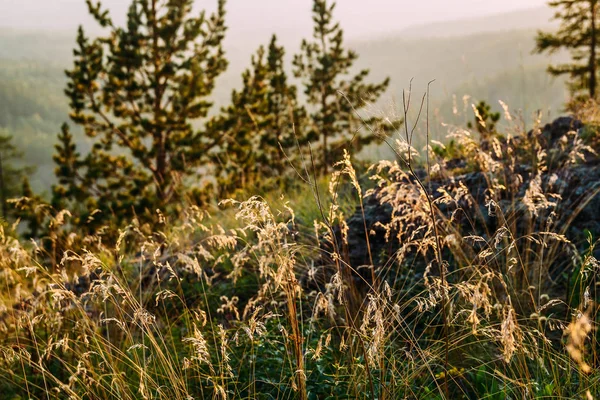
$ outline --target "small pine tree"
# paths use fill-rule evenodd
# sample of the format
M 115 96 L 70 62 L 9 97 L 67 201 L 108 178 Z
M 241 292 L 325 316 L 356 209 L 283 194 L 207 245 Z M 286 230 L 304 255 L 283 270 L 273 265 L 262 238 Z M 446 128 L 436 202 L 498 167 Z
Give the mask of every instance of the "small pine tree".
M 474 106 L 474 110 L 475 117 L 473 122 L 468 122 L 467 125 L 469 129 L 475 129 L 480 135 L 482 139 L 486 139 L 496 133 L 496 125 L 502 115 L 498 112 L 491 112 L 491 106 L 484 101 L 480 101 L 477 106 Z
M 46 219 L 45 209 L 47 204 L 41 196 L 35 194 L 30 185 L 29 180 L 26 176 L 21 183 L 21 198 L 16 203 L 16 208 L 15 217 L 21 220 L 28 229 L 22 232 L 22 237 L 33 238 L 38 238 L 40 234 L 43 230 L 43 226 Z
M 220 135 L 211 136 L 205 131 L 198 132 L 192 126 L 191 121 L 206 117 L 211 105 L 208 99 L 213 90 L 216 79 L 227 67 L 222 46 L 225 30 L 225 0 L 218 0 L 217 12 L 209 17 L 203 12 L 192 16 L 192 0 L 133 0 L 129 8 L 126 27 L 118 27 L 113 24 L 107 11 L 87 0 L 89 11 L 100 25 L 110 30 L 108 35 L 90 41 L 85 35 L 83 29 L 79 28 L 73 69 L 67 71 L 68 83 L 66 93 L 70 99 L 71 118 L 93 142 L 92 150 L 84 156 L 78 154 L 68 127 L 63 127 L 55 158 L 59 183 L 54 189 L 54 205 L 62 207 L 74 207 L 82 202 L 86 212 L 73 220 L 85 224 L 92 213 L 98 223 L 114 215 L 122 219 L 152 215 L 157 208 L 175 206 L 182 197 L 182 182 L 194 175 L 209 158 L 209 151 L 220 143 Z
M 99 186 L 98 175 L 94 175 L 94 171 L 101 173 L 104 181 L 109 183 L 110 179 L 101 169 L 94 168 L 92 152 L 88 155 L 87 159 L 82 159 L 76 148 L 73 136 L 70 131 L 69 126 L 65 122 L 57 139 L 59 143 L 55 145 L 55 152 L 53 159 L 57 166 L 55 172 L 58 182 L 53 188 L 52 206 L 58 211 L 65 206 L 64 198 L 71 200 L 70 208 L 75 212 L 74 224 L 82 226 L 86 224 L 90 233 L 104 220 L 99 217 L 94 224 L 92 215 L 99 213 L 110 216 L 110 207 L 114 205 L 117 200 L 105 198 L 110 192 L 105 189 L 96 191 L 97 196 L 90 195 L 89 188 Z M 123 184 L 132 183 L 127 179 L 123 179 Z M 118 182 L 119 178 L 112 178 Z M 119 170 L 112 171 L 116 174 Z M 118 194 L 119 190 L 113 193 Z
M 296 126 L 301 126 L 306 114 L 305 110 L 298 104 L 296 87 L 288 84 L 287 77 L 284 68 L 284 49 L 277 44 L 277 39 L 274 34 L 266 52 L 265 46 L 261 46 L 251 60 L 251 67 L 243 73 L 243 87 L 240 91 L 234 90 L 231 97 L 231 104 L 222 110 L 222 114 L 211 122 L 210 126 L 212 130 L 223 132 L 226 137 L 219 151 L 214 153 L 215 167 L 221 196 L 230 195 L 236 188 L 263 186 L 276 183 L 283 183 L 292 168 L 290 164 L 298 159 L 297 144 L 303 144 L 303 138 Z
M 556 33 L 552 33 L 539 31 L 536 38 L 536 49 L 538 53 L 546 52 L 553 53 L 564 48 L 571 52 L 572 63 L 548 67 L 549 73 L 556 76 L 561 75 L 567 75 L 571 78 L 568 85 L 572 95 L 578 99 L 582 98 L 581 92 L 586 91 L 589 98 L 596 99 L 597 93 L 598 67 L 597 69 L 598 57 L 599 34 L 598 27 L 598 4 L 600 0 L 556 0 L 548 2 L 551 7 L 558 9 L 554 18 L 562 21 L 560 28 Z
M 0 134 L 0 217 L 5 220 L 9 220 L 14 214 L 9 206 L 8 200 L 17 197 L 21 195 L 21 182 L 33 171 L 31 167 L 17 167 L 14 162 L 21 159 L 23 155 L 12 143 L 12 136 L 5 134 Z
M 316 146 L 316 150 L 320 157 L 314 161 L 319 172 L 327 175 L 329 164 L 340 159 L 344 150 L 351 145 L 355 151 L 359 151 L 365 146 L 377 139 L 374 134 L 359 135 L 362 121 L 355 111 L 353 105 L 360 109 L 364 104 L 375 102 L 388 87 L 389 78 L 378 84 L 368 84 L 364 82 L 370 71 L 364 70 L 349 78 L 350 70 L 358 57 L 357 53 L 343 48 L 343 31 L 338 23 L 333 22 L 333 14 L 335 3 L 329 5 L 327 0 L 313 0 L 314 41 L 302 41 L 300 54 L 296 55 L 294 60 L 295 76 L 303 81 L 308 103 L 311 107 L 311 124 L 308 134 L 310 140 L 321 140 L 320 146 Z M 371 117 L 365 122 L 372 127 L 382 122 L 378 117 Z M 346 101 L 340 93 L 345 94 L 350 101 Z

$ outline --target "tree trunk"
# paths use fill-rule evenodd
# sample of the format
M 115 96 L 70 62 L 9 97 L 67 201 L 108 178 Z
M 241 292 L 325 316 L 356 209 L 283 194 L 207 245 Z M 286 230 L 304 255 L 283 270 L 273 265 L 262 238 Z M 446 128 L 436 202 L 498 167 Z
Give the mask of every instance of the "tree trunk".
M 323 118 L 322 131 L 321 133 L 323 137 L 323 174 L 325 177 L 328 173 L 328 160 L 329 156 L 328 155 L 328 130 L 326 124 L 327 107 L 326 96 L 323 92 L 322 94 L 322 105 L 321 103 Z
M 162 207 L 166 201 L 167 187 L 168 183 L 167 179 L 165 141 L 162 136 L 157 143 L 158 150 L 157 148 L 156 164 L 157 178 L 158 182 L 157 193 Z
M 323 118 L 323 123 L 322 130 L 321 134 L 323 135 L 323 173 L 325 177 L 328 173 L 328 162 L 329 157 L 327 145 L 328 145 L 327 141 L 329 132 L 328 133 L 327 118 L 327 91 L 323 85 L 321 88 L 321 103 Z M 323 55 L 326 55 L 328 51 L 325 29 L 325 24 L 323 23 L 320 27 L 320 36 L 322 48 Z M 325 68 L 325 64 L 321 66 Z M 333 84 L 333 81 L 328 83 Z
M 597 79 L 596 72 L 596 48 L 597 44 L 596 31 L 596 22 L 597 0 L 591 0 L 591 44 L 589 66 L 590 79 L 589 84 L 590 98 L 595 100 L 596 94 Z
M 165 206 L 168 189 L 168 183 L 166 159 L 166 136 L 161 129 L 157 125 L 159 122 L 161 114 L 161 106 L 162 92 L 160 86 L 160 70 L 159 39 L 157 21 L 157 0 L 152 0 L 151 6 L 152 18 L 153 61 L 154 65 L 154 80 L 155 78 L 153 113 L 154 111 L 154 144 L 156 152 L 156 169 L 155 178 L 157 187 L 156 192 L 159 199 L 159 203 L 161 207 Z
M 326 176 L 328 173 L 328 155 L 327 144 L 328 146 L 327 139 L 327 134 L 325 131 L 323 134 L 323 174 Z

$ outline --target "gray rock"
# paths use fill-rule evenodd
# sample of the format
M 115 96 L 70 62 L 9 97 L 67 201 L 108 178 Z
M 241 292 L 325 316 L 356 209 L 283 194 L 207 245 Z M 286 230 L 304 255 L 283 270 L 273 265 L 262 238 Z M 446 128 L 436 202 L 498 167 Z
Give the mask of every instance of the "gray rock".
M 579 164 L 569 164 L 565 162 L 567 158 L 565 154 L 558 154 L 561 163 L 555 163 L 541 175 L 543 193 L 561 196 L 555 211 L 559 218 L 553 228 L 574 243 L 581 252 L 586 252 L 588 231 L 596 238 L 600 238 L 600 165 L 598 156 L 586 156 L 585 161 Z M 365 235 L 365 223 L 369 232 L 374 233 L 369 236 L 375 267 L 381 270 L 388 268 L 390 259 L 408 237 L 386 241 L 384 231 L 381 225 L 389 224 L 392 218 L 392 207 L 380 201 L 380 193 L 376 191 L 373 195 L 365 199 L 364 205 L 365 211 L 364 222 L 360 207 L 347 221 L 349 228 L 348 241 L 345 247 L 347 262 L 355 269 L 370 262 Z M 488 190 L 488 180 L 483 172 L 474 171 L 447 179 L 441 179 L 430 182 L 433 198 L 439 198 L 438 187 L 450 191 L 461 183 L 465 185 L 471 194 L 475 204 L 471 207 L 467 204 L 459 204 L 466 214 L 455 219 L 462 236 L 473 235 L 488 237 L 498 229 L 499 219 L 488 215 L 485 201 Z M 522 178 L 522 182 L 516 187 L 501 194 L 498 204 L 503 213 L 515 219 L 516 235 L 525 234 L 532 229 L 541 232 L 547 229 L 546 225 L 550 216 L 550 210 L 540 211 L 537 216 L 527 212 L 523 204 L 523 199 L 534 177 L 531 173 L 534 169 L 528 160 L 529 153 L 523 152 L 512 165 L 516 165 L 516 171 Z M 580 121 L 571 117 L 561 117 L 542 128 L 539 141 L 541 145 L 548 150 L 558 148 L 557 141 L 572 131 L 580 131 L 583 125 Z M 456 205 L 439 205 L 439 210 L 448 218 L 456 209 Z M 447 165 L 463 168 L 466 164 L 465 160 L 449 160 Z M 517 182 L 514 176 L 510 176 L 511 169 L 507 167 L 503 177 L 512 183 Z M 523 143 L 532 137 L 533 132 L 529 132 L 525 137 L 517 138 L 516 143 Z M 404 178 L 399 184 L 404 185 L 416 185 L 411 179 Z M 563 140 L 562 152 L 566 153 L 571 149 L 563 143 L 570 143 Z M 600 259 L 600 245 L 595 254 Z M 327 264 L 331 261 L 324 258 L 321 263 Z M 420 169 L 418 174 L 422 176 L 425 170 Z M 339 241 L 341 236 L 338 230 L 337 235 Z

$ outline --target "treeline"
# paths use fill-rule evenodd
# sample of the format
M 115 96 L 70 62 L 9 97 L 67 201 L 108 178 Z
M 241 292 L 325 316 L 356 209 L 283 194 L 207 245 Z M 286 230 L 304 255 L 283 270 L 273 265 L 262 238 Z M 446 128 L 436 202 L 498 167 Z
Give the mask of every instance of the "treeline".
M 335 3 L 324 0 L 313 0 L 313 35 L 295 51 L 291 72 L 284 68 L 285 49 L 274 36 L 256 51 L 243 75 L 243 87 L 232 92 L 229 103 L 216 114 L 209 114 L 217 80 L 229 66 L 222 44 L 227 32 L 224 1 L 219 1 L 216 13 L 192 14 L 192 0 L 173 0 L 162 3 L 152 0 L 140 0 L 131 2 L 125 26 L 116 26 L 100 3 L 88 2 L 89 12 L 107 34 L 91 39 L 81 27 L 77 35 L 73 67 L 67 71 L 65 92 L 69 101 L 70 122 L 63 124 L 54 153 L 56 183 L 47 201 L 33 195 L 24 175 L 27 170 L 13 144 L 21 138 L 11 138 L 10 131 L 2 130 L 2 139 L 6 144 L 0 151 L 4 171 L 17 171 L 9 179 L 3 171 L 0 186 L 3 200 L 19 194 L 25 195 L 12 208 L 2 201 L 3 219 L 23 218 L 29 222 L 31 234 L 52 211 L 71 210 L 71 226 L 91 232 L 109 224 L 118 227 L 120 221 L 136 218 L 141 222 L 153 220 L 157 209 L 176 214 L 184 204 L 204 204 L 215 199 L 234 196 L 239 190 L 267 191 L 275 187 L 288 187 L 303 174 L 315 177 L 329 173 L 327 167 L 339 159 L 344 148 L 359 151 L 382 137 L 387 130 L 397 128 L 401 121 L 392 121 L 368 114 L 363 106 L 376 102 L 389 85 L 389 79 L 381 76 L 371 84 L 368 69 L 360 70 L 357 54 L 345 47 L 343 30 L 334 18 Z M 598 17 L 596 0 L 553 1 L 562 24 L 557 33 L 538 32 L 536 50 L 554 52 L 564 48 L 571 51 L 572 63 L 549 67 L 553 75 L 569 75 L 569 88 L 575 101 L 595 99 L 597 75 Z M 37 114 L 20 113 L 36 102 L 35 96 L 18 94 L 19 101 L 10 102 L 12 88 L 1 87 L 3 102 L 9 102 L 0 116 L 8 126 L 21 119 L 30 124 L 56 115 L 54 99 L 47 105 L 49 112 L 35 103 Z M 72 127 L 86 135 L 84 145 L 73 138 Z
M 380 139 L 386 129 L 397 127 L 399 123 L 358 112 L 365 105 L 375 102 L 389 85 L 389 78 L 377 83 L 368 82 L 368 69 L 350 73 L 358 55 L 345 47 L 343 30 L 334 18 L 335 3 L 324 0 L 313 1 L 313 37 L 304 40 L 294 56 L 292 74 L 301 87 L 293 85 L 284 65 L 285 50 L 274 36 L 257 50 L 243 76 L 243 88 L 232 91 L 230 104 L 210 118 L 211 98 L 218 77 L 226 70 L 228 63 L 223 47 L 226 30 L 225 0 L 219 0 L 216 12 L 193 14 L 191 0 L 135 0 L 130 5 L 125 26 L 116 26 L 100 3 L 88 2 L 89 13 L 107 33 L 92 40 L 81 26 L 77 35 L 73 67 L 66 71 L 70 122 L 63 124 L 53 156 L 58 183 L 52 187 L 51 201 L 47 203 L 32 194 L 15 202 L 14 213 L 3 213 L 6 219 L 20 217 L 29 222 L 30 234 L 40 234 L 37 228 L 46 217 L 61 210 L 70 210 L 69 224 L 80 231 L 93 232 L 106 224 L 115 227 L 134 218 L 142 223 L 155 220 L 156 210 L 178 213 L 185 204 L 202 204 L 217 198 L 234 196 L 239 189 L 265 190 L 293 185 L 302 170 L 314 177 L 328 173 L 328 166 L 339 159 L 344 149 L 359 151 L 365 146 Z M 91 149 L 80 149 L 71 132 L 73 125 L 83 131 L 91 144 Z M 16 158 L 16 154 L 3 154 L 5 162 Z M 15 188 L 3 189 L 14 196 Z
M 403 87 L 414 77 L 414 87 L 421 89 L 430 79 L 437 79 L 431 88 L 430 117 L 431 137 L 445 142 L 447 133 L 441 123 L 463 125 L 472 117 L 470 102 L 484 100 L 496 107 L 500 98 L 513 110 L 521 110 L 528 125 L 535 119 L 533 115 L 536 110 L 543 110 L 549 119 L 563 111 L 565 99 L 562 80 L 555 80 L 544 72 L 548 59 L 545 55 L 529 54 L 534 45 L 535 30 L 508 32 L 499 31 L 452 37 L 420 38 L 406 38 L 404 34 L 350 40 L 346 46 L 356 50 L 360 57 L 353 65 L 352 71 L 356 72 L 363 68 L 370 68 L 372 81 L 383 81 L 388 75 L 391 79 L 389 88 L 374 108 L 381 109 L 387 114 L 393 114 L 389 108 L 390 98 L 401 99 Z M 36 165 L 36 170 L 30 177 L 32 188 L 49 200 L 51 187 L 56 181 L 52 156 L 57 137 L 57 132 L 68 114 L 68 100 L 63 93 L 66 82 L 65 69 L 71 66 L 75 33 L 45 32 L 12 32 L 0 31 L 0 81 L 7 91 L 0 93 L 0 113 L 6 115 L 0 127 L 13 137 L 13 144 L 23 152 L 22 165 Z M 242 46 L 229 30 L 225 50 L 229 64 L 226 71 L 218 77 L 211 98 L 211 116 L 230 103 L 231 90 L 242 87 L 241 73 L 249 66 L 250 54 L 255 53 L 261 41 L 266 46 L 269 42 L 269 36 L 251 38 L 252 45 Z M 286 65 L 289 78 L 294 82 L 291 61 L 301 41 L 280 36 L 277 43 L 286 48 Z M 371 145 L 360 154 L 361 159 L 392 158 L 394 153 L 384 145 Z M 71 126 L 75 143 L 82 154 L 90 149 L 90 142 L 77 126 Z M 18 110 L 19 118 L 7 112 L 16 103 L 28 106 Z M 566 52 L 558 52 L 552 62 L 567 61 Z M 465 112 L 463 95 L 470 95 Z M 304 102 L 303 90 L 299 86 L 298 97 Z M 205 121 L 194 121 L 195 127 L 202 127 Z M 420 148 L 424 144 L 417 134 L 416 140 Z M 495 25 L 488 29 L 504 29 Z M 459 115 L 454 113 L 456 102 Z M 228 2 L 227 7 L 236 6 Z M 546 110 L 553 110 L 548 116 Z

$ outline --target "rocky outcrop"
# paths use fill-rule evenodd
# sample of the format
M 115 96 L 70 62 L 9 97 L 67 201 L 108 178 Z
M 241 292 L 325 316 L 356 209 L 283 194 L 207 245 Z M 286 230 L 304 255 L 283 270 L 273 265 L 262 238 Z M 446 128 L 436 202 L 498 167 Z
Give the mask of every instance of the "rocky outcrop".
M 489 240 L 502 224 L 510 224 L 514 235 L 526 235 L 532 232 L 544 232 L 550 229 L 557 234 L 563 235 L 583 253 L 589 248 L 588 238 L 590 234 L 597 240 L 600 236 L 600 160 L 597 154 L 598 136 L 595 143 L 585 142 L 580 138 L 585 124 L 571 117 L 561 117 L 537 131 L 532 131 L 509 142 L 505 139 L 496 140 L 506 155 L 490 155 L 502 168 L 493 172 L 475 167 L 465 171 L 472 160 L 467 157 L 445 160 L 445 170 L 427 182 L 423 169 L 416 172 L 424 181 L 435 206 L 440 221 L 451 219 L 463 236 L 477 236 Z M 426 234 L 420 232 L 411 237 L 411 230 L 427 224 L 427 211 L 424 207 L 422 193 L 414 178 L 405 173 L 398 173 L 389 183 L 381 186 L 364 199 L 364 216 L 359 207 L 347 220 L 349 229 L 346 246 L 347 262 L 355 268 L 370 264 L 365 234 L 366 224 L 375 268 L 387 268 L 390 261 L 403 245 Z M 445 201 L 443 197 L 461 190 L 469 193 L 454 201 Z M 490 148 L 490 154 L 492 145 L 480 143 L 480 149 Z M 600 259 L 600 245 L 595 249 L 595 255 Z M 443 236 L 451 234 L 448 229 L 442 229 Z M 508 220 L 501 221 L 497 214 L 504 215 Z M 401 225 L 413 223 L 412 229 Z M 510 145 L 512 151 L 505 151 Z

